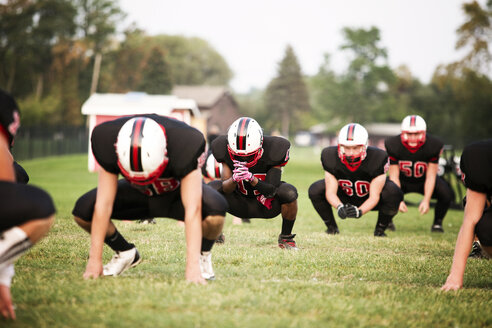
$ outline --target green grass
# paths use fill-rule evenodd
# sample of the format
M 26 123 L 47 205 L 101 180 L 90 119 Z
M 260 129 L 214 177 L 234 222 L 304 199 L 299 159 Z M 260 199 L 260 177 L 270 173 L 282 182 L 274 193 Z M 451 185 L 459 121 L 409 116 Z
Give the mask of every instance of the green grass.
M 202 287 L 184 282 L 185 245 L 183 230 L 171 219 L 158 219 L 157 225 L 142 225 L 130 222 L 116 222 L 118 228 L 128 240 L 136 244 L 144 260 L 139 266 L 118 277 L 86 281 L 82 280 L 89 249 L 89 236 L 75 225 L 71 217 L 73 204 L 79 196 L 97 183 L 96 175 L 87 172 L 87 157 L 83 155 L 41 159 L 21 163 L 30 175 L 32 184 L 39 185 L 51 193 L 57 206 L 57 221 L 47 237 L 18 261 L 12 289 L 18 318 L 15 323 L 0 322 L 1 327 L 388 327 L 492 327 L 492 288 L 491 261 L 469 260 L 465 276 L 465 290 L 443 294 L 439 289 L 449 273 L 456 236 L 462 220 L 462 212 L 451 209 L 445 219 L 445 234 L 430 234 L 433 213 L 421 217 L 415 207 L 395 218 L 397 232 L 389 232 L 389 238 L 372 237 L 377 212 L 371 212 L 359 220 L 339 220 L 340 235 L 330 237 L 324 233 L 325 227 L 308 200 L 307 189 L 312 182 L 323 177 L 318 153 L 310 149 L 293 149 L 291 159 L 284 172 L 284 179 L 297 187 L 299 192 L 299 215 L 294 229 L 300 252 L 288 252 L 277 248 L 276 241 L 281 225 L 280 217 L 270 220 L 252 220 L 252 224 L 232 225 L 229 215 L 224 229 L 226 244 L 214 246 L 214 267 L 217 280 Z M 111 252 L 106 247 L 103 261 L 110 260 Z M 409 195 L 419 201 L 420 195 Z

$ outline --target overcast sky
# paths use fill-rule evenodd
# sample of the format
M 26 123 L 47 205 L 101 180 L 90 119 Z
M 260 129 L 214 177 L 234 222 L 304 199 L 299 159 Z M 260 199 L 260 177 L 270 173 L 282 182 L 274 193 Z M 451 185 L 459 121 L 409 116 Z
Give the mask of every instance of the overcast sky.
M 264 88 L 276 74 L 278 64 L 283 57 L 287 43 L 292 46 L 300 62 L 303 73 L 309 75 L 316 74 L 326 52 L 331 55 L 331 67 L 339 73 L 347 67 L 347 54 L 340 51 L 339 47 L 343 41 L 341 31 L 343 27 L 360 28 L 378 27 L 381 32 L 381 45 L 388 50 L 390 67 L 395 68 L 402 64 L 407 65 L 413 74 L 425 83 L 429 81 L 437 64 L 448 63 L 462 57 L 455 49 L 456 29 L 465 21 L 461 5 L 471 1 L 455 0 L 252 0 L 244 1 L 218 0 L 120 0 L 121 7 L 128 15 L 125 25 L 134 22 L 150 35 L 165 34 L 204 38 L 225 58 L 235 75 L 231 83 L 233 90 L 240 93 L 249 91 L 251 87 Z

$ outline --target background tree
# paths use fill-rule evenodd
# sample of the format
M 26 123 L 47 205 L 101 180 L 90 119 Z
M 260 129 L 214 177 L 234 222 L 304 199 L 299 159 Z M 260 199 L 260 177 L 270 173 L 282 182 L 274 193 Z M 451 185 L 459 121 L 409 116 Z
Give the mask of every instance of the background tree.
M 166 60 L 165 53 L 155 46 L 151 51 L 150 55 L 142 71 L 142 79 L 140 82 L 138 90 L 151 94 L 170 94 L 173 86 L 171 74 L 169 65 Z
M 291 123 L 301 112 L 305 112 L 310 110 L 308 91 L 302 75 L 301 68 L 292 47 L 289 44 L 286 48 L 284 57 L 279 64 L 277 75 L 269 84 L 265 93 L 265 101 L 268 112 L 271 113 L 274 124 L 272 124 L 274 128 L 279 128 L 282 134 L 287 137 L 291 128 L 295 129 L 299 128 Z

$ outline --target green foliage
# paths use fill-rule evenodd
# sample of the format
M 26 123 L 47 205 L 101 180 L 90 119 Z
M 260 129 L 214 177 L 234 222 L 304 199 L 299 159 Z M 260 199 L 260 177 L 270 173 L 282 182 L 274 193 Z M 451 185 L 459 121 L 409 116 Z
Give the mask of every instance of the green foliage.
M 21 115 L 22 125 L 28 126 L 35 125 L 59 125 L 64 123 L 60 114 L 60 98 L 58 94 L 53 94 L 38 100 L 32 96 L 19 100 L 18 104 L 21 111 Z
M 265 92 L 265 106 L 268 110 L 271 116 L 270 120 L 275 128 L 279 129 L 284 136 L 289 136 L 289 131 L 299 129 L 300 127 L 295 120 L 299 117 L 299 114 L 310 110 L 309 96 L 305 82 L 302 73 L 300 65 L 292 47 L 290 45 L 286 47 L 284 57 L 278 67 L 277 75 L 269 84 Z
M 142 79 L 139 84 L 138 91 L 142 91 L 151 94 L 170 94 L 173 86 L 169 64 L 167 63 L 165 54 L 159 49 L 156 47 L 151 50 L 150 55 L 142 71 Z
M 31 183 L 47 189 L 54 198 L 57 209 L 57 219 L 49 235 L 18 261 L 12 289 L 17 315 L 16 323 L 0 321 L 2 327 L 286 327 L 485 327 L 492 326 L 491 262 L 483 260 L 468 260 L 463 291 L 443 293 L 439 289 L 449 273 L 457 233 L 462 221 L 463 211 L 450 210 L 445 218 L 445 234 L 431 234 L 432 213 L 420 217 L 416 207 L 410 207 L 408 213 L 398 214 L 395 220 L 397 232 L 389 232 L 387 238 L 372 237 L 377 212 L 370 212 L 358 220 L 339 220 L 341 235 L 329 236 L 324 233 L 324 225 L 310 203 L 307 193 L 310 184 L 324 175 L 319 160 L 319 152 L 309 148 L 293 148 L 292 157 L 284 171 L 284 180 L 295 185 L 299 193 L 299 213 L 294 229 L 300 250 L 296 252 L 287 252 L 278 248 L 275 243 L 282 223 L 279 217 L 269 220 L 252 220 L 252 224 L 232 225 L 229 215 L 224 229 L 226 244 L 213 246 L 213 261 L 217 280 L 204 286 L 189 285 L 184 280 L 185 251 L 184 230 L 172 220 L 158 218 L 156 226 L 116 221 L 119 231 L 139 248 L 144 262 L 119 277 L 86 281 L 82 279 L 90 244 L 89 236 L 73 223 L 71 211 L 77 198 L 97 184 L 97 176 L 87 172 L 87 155 L 48 158 L 21 163 L 30 175 Z M 104 262 L 111 258 L 112 252 L 104 247 Z

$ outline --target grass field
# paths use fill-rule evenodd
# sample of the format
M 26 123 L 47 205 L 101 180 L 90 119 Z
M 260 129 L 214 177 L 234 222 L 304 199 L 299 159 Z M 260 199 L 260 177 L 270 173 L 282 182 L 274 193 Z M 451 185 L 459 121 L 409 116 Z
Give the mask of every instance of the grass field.
M 226 244 L 214 246 L 213 262 L 217 280 L 204 286 L 191 285 L 184 281 L 185 246 L 183 230 L 171 219 L 158 219 L 157 225 L 145 225 L 129 222 L 115 222 L 126 239 L 136 244 L 144 260 L 139 266 L 126 272 L 120 277 L 86 281 L 82 280 L 89 249 L 89 236 L 75 225 L 71 217 L 72 206 L 80 195 L 96 185 L 97 176 L 87 172 L 87 157 L 83 155 L 50 158 L 21 162 L 31 176 L 31 183 L 45 188 L 54 198 L 57 208 L 57 221 L 47 237 L 17 262 L 12 290 L 16 306 L 17 319 L 15 323 L 0 320 L 0 327 L 403 327 L 492 327 L 492 261 L 469 260 L 464 280 L 465 290 L 444 293 L 439 290 L 449 271 L 456 238 L 462 219 L 462 211 L 450 210 L 444 222 L 445 234 L 430 234 L 433 212 L 421 217 L 415 207 L 395 218 L 396 232 L 388 232 L 388 238 L 374 238 L 373 233 L 377 212 L 371 212 L 359 220 L 339 220 L 340 235 L 330 237 L 324 233 L 325 227 L 308 200 L 307 189 L 312 182 L 323 177 L 318 154 L 310 149 L 293 149 L 291 159 L 284 172 L 284 179 L 297 187 L 299 192 L 299 212 L 294 231 L 300 252 L 289 252 L 278 248 L 276 242 L 282 219 L 252 220 L 251 224 L 233 225 L 229 215 L 224 230 Z M 108 261 L 113 256 L 106 246 L 103 261 Z M 419 201 L 421 195 L 409 195 Z

